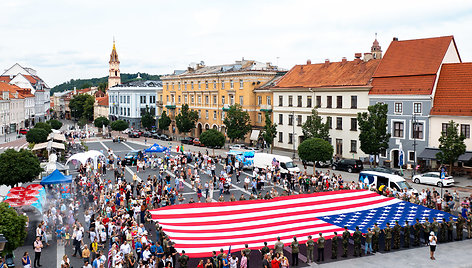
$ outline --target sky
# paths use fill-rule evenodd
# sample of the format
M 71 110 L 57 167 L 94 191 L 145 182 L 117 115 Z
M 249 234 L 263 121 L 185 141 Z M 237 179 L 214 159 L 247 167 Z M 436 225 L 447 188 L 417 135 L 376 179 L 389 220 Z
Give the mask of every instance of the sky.
M 472 0 L 416 0 L 376 1 L 254 0 L 220 1 L 200 0 L 181 1 L 157 0 L 112 1 L 106 0 L 1 0 L 0 5 L 0 27 L 2 31 L 0 39 L 0 70 L 7 69 L 15 63 L 36 69 L 40 77 L 51 87 L 71 79 L 102 77 L 108 75 L 108 63 L 114 39 L 121 64 L 120 68 L 122 73 L 144 72 L 152 74 L 168 74 L 176 70 L 186 69 L 190 63 L 204 61 L 206 65 L 228 64 L 243 58 L 272 63 L 288 70 L 296 64 L 304 64 L 309 58 L 313 63 L 322 62 L 326 59 L 339 62 L 343 56 L 352 61 L 355 52 L 369 52 L 376 32 L 384 53 L 394 36 L 402 40 L 453 35 L 463 62 L 472 61 Z

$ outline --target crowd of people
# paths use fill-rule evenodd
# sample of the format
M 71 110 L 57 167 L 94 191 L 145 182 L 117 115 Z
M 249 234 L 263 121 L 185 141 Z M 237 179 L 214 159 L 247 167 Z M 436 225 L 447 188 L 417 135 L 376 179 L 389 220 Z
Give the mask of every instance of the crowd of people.
M 158 223 L 152 222 L 149 210 L 184 203 L 225 201 L 224 194 L 230 194 L 230 201 L 253 199 L 270 199 L 278 196 L 348 189 L 367 189 L 415 203 L 435 208 L 453 210 L 462 208 L 458 220 L 417 222 L 401 226 L 397 223 L 392 227 L 388 226 L 382 230 L 376 225 L 363 235 L 358 229 L 352 235 L 347 228 L 344 232 L 331 238 L 331 257 L 337 259 L 338 243 L 342 243 L 343 254 L 346 258 L 349 239 L 354 240 L 354 256 L 360 256 L 361 240 L 365 242 L 365 254 L 374 253 L 379 250 L 379 240 L 383 237 L 386 251 L 389 251 L 393 240 L 393 249 L 399 248 L 401 239 L 405 248 L 410 246 L 410 235 L 414 236 L 413 245 L 420 246 L 420 234 L 423 233 L 423 243 L 428 243 L 431 231 L 439 237 L 439 242 L 451 241 L 453 237 L 454 224 L 456 228 L 456 239 L 462 239 L 463 229 L 467 228 L 469 238 L 471 238 L 472 215 L 470 211 L 471 198 L 464 198 L 461 203 L 457 193 L 446 193 L 442 199 L 434 189 L 425 191 L 416 196 L 405 191 L 387 188 L 380 191 L 360 182 L 345 182 L 341 175 L 328 171 L 309 174 L 305 171 L 298 174 L 282 174 L 276 161 L 265 169 L 254 169 L 251 175 L 242 176 L 241 164 L 233 157 L 213 157 L 200 152 L 184 153 L 177 149 L 177 154 L 154 155 L 140 154 L 131 180 L 126 180 L 123 159 L 109 149 L 106 158 L 101 160 L 95 168 L 92 162 L 80 166 L 79 173 L 74 180 L 71 199 L 62 199 L 59 187 L 49 191 L 50 208 L 44 214 L 44 221 L 38 228 L 36 234 L 47 246 L 46 230 L 53 230 L 59 241 L 67 247 L 74 247 L 73 257 L 83 259 L 85 268 L 114 267 L 188 267 L 189 258 L 184 251 L 178 252 Z M 198 268 L 248 267 L 252 250 L 247 248 L 242 251 L 239 258 L 234 253 L 228 257 L 221 249 L 219 254 L 213 253 L 212 257 L 199 261 Z M 278 240 L 273 249 L 265 246 L 260 249 L 263 267 L 289 267 L 289 261 L 283 250 L 283 243 Z M 324 261 L 325 239 L 321 233 L 310 236 L 305 244 L 309 262 L 314 261 L 314 247 L 318 250 L 318 261 Z M 298 253 L 301 247 L 295 236 L 291 246 L 292 267 L 298 265 Z M 251 194 L 246 197 L 243 193 L 239 198 L 228 192 L 233 183 L 240 184 Z M 197 193 L 197 198 L 186 199 L 183 194 L 184 184 L 189 185 Z M 151 168 L 154 174 L 144 178 L 138 177 L 139 172 Z M 62 267 L 70 267 L 69 256 L 64 256 Z M 107 179 L 106 172 L 113 173 L 112 179 Z M 222 169 L 219 173 L 216 165 L 221 165 Z

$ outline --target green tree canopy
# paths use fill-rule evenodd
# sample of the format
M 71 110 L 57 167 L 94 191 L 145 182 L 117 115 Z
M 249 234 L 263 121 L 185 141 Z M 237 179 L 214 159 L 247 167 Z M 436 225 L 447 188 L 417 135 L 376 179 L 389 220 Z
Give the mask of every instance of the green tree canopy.
M 273 145 L 273 141 L 277 134 L 277 124 L 273 124 L 271 118 L 270 113 L 266 111 L 265 114 L 265 123 L 263 131 L 263 137 L 267 144 L 269 144 L 271 147 L 271 151 L 272 153 Z
M 227 135 L 232 141 L 240 139 L 244 139 L 246 135 L 252 128 L 250 122 L 250 117 L 248 111 L 243 111 L 242 107 L 238 104 L 235 104 L 229 107 L 231 108 L 226 112 L 225 118 L 223 122 L 227 129 Z
M 41 128 L 33 128 L 28 131 L 26 135 L 26 141 L 30 143 L 42 143 L 47 141 L 48 133 L 45 129 Z
M 315 138 L 319 138 L 328 141 L 329 139 L 329 126 L 327 122 L 323 123 L 322 120 L 321 116 L 319 116 L 317 111 L 315 107 L 314 109 L 313 107 L 311 116 L 309 116 L 305 123 L 302 126 L 302 131 L 305 139 Z
M 25 239 L 27 235 L 26 230 L 26 222 L 27 218 L 23 215 L 19 215 L 15 209 L 10 207 L 7 203 L 2 202 L 0 205 L 0 233 L 3 234 L 8 241 L 5 246 L 4 253 L 11 253 L 17 248 L 23 245 Z
M 106 117 L 100 116 L 102 117 L 97 117 L 94 121 L 94 126 L 98 128 L 102 128 L 104 126 L 108 126 L 110 123 L 109 119 L 106 118 Z
M 388 144 L 391 134 L 387 132 L 387 119 L 388 105 L 386 104 L 378 103 L 368 107 L 368 112 L 358 113 L 357 119 L 359 127 L 360 132 L 359 137 L 360 143 L 360 147 L 363 152 L 367 154 L 374 155 L 378 155 L 383 150 L 388 148 Z
M 439 139 L 439 147 L 440 151 L 436 155 L 437 159 L 444 163 L 449 163 L 450 165 L 449 170 L 449 174 L 453 175 L 452 174 L 453 169 L 453 165 L 458 159 L 460 155 L 464 154 L 466 150 L 466 146 L 464 142 L 465 138 L 463 135 L 459 135 L 458 125 L 451 120 L 448 125 L 446 131 L 441 133 L 441 137 Z
M 78 95 L 75 95 L 70 102 L 69 105 L 71 112 L 72 116 L 75 118 L 85 118 L 90 121 L 94 120 L 93 119 L 94 111 L 94 101 L 95 101 L 93 96 L 86 94 L 82 94 Z
M 7 185 L 12 187 L 19 183 L 25 183 L 33 181 L 40 173 L 42 171 L 39 160 L 31 151 L 23 149 L 19 151 L 12 149 L 7 149 L 4 153 L 0 154 L 0 185 Z
M 176 125 L 180 133 L 186 133 L 190 132 L 194 127 L 195 129 L 196 122 L 198 119 L 198 115 L 197 111 L 190 110 L 187 104 L 183 104 L 180 113 L 176 116 L 175 121 L 176 121 Z
M 118 131 L 122 131 L 127 129 L 129 126 L 129 125 L 126 121 L 120 120 L 116 120 L 111 123 L 111 126 L 112 130 Z
M 328 161 L 332 159 L 334 151 L 333 147 L 328 141 L 318 138 L 311 138 L 303 141 L 298 147 L 298 153 L 299 157 L 303 160 L 312 162 L 321 161 Z
M 142 113 L 141 122 L 142 126 L 147 129 L 151 129 L 155 122 L 154 116 L 151 114 L 148 107 L 147 106 L 143 115 Z
M 166 111 L 163 111 L 160 118 L 159 117 L 158 125 L 159 129 L 164 130 L 168 130 L 169 127 L 171 123 L 171 118 L 167 115 Z
M 51 127 L 53 129 L 59 130 L 62 126 L 63 125 L 61 121 L 54 119 L 52 119 L 47 122 Z
M 217 147 L 223 147 L 225 143 L 225 139 L 224 135 L 220 132 L 214 129 L 210 129 L 205 131 L 201 134 L 199 138 L 201 143 L 208 147 L 213 148 L 213 156 L 214 154 L 214 148 Z
M 47 123 L 41 122 L 39 122 L 35 124 L 34 128 L 39 129 L 44 129 L 48 134 L 52 132 L 52 126 Z

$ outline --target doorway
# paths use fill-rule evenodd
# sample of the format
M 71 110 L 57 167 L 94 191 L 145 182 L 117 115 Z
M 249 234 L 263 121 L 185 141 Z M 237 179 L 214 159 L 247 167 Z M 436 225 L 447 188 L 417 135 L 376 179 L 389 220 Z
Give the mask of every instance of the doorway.
M 343 152 L 343 147 L 342 149 L 343 144 L 342 143 L 342 139 L 336 139 L 336 155 L 342 156 Z
M 391 159 L 393 163 L 393 168 L 399 168 L 399 164 L 398 166 L 399 160 L 399 150 L 397 149 L 391 151 Z

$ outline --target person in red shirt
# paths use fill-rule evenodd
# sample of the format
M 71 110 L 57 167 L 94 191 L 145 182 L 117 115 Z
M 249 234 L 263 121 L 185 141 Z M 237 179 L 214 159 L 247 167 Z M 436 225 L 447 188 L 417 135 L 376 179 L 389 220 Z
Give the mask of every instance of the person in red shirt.
M 281 260 L 280 255 L 280 253 L 277 253 L 273 259 L 272 258 L 271 264 L 271 268 L 280 268 L 280 262 L 281 264 L 280 258 Z

